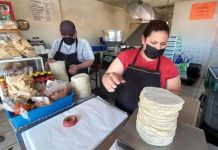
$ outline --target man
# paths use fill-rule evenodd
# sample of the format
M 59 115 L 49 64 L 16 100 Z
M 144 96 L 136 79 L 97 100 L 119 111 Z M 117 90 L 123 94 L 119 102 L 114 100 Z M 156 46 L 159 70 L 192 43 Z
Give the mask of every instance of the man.
M 89 43 L 86 40 L 77 38 L 77 32 L 74 23 L 68 20 L 65 20 L 61 22 L 60 27 L 60 32 L 63 38 L 59 38 L 55 40 L 52 46 L 51 50 L 48 55 L 48 63 L 59 60 L 61 61 L 65 61 L 65 64 L 68 74 L 69 77 L 79 73 L 88 73 L 88 67 L 89 67 L 93 64 L 94 60 L 94 55 Z

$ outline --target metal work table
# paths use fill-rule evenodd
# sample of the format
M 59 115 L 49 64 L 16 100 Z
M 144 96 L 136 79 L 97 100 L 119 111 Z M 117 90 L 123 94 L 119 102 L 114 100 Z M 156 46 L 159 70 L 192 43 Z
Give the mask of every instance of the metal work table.
M 204 131 L 198 128 L 182 123 L 178 123 L 176 131 L 176 135 L 175 135 L 173 143 L 167 146 L 161 147 L 153 146 L 146 143 L 141 139 L 136 129 L 136 119 L 137 113 L 138 111 L 136 110 L 127 122 L 127 123 L 121 125 L 104 141 L 99 145 L 97 149 L 109 149 L 115 140 L 116 139 L 118 139 L 126 143 L 133 148 L 137 150 L 208 150 L 208 149 L 205 136 Z

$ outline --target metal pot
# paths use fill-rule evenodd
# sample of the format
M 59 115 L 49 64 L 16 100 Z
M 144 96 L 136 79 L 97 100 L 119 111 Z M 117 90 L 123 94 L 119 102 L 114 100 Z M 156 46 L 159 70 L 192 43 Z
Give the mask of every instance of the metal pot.
M 117 30 L 104 30 L 103 33 L 103 41 L 118 42 L 122 42 L 123 40 L 123 31 Z
M 118 48 L 121 44 L 123 41 L 123 31 L 117 30 L 104 30 L 103 33 L 103 40 L 106 45 L 107 45 L 109 50 L 118 49 Z

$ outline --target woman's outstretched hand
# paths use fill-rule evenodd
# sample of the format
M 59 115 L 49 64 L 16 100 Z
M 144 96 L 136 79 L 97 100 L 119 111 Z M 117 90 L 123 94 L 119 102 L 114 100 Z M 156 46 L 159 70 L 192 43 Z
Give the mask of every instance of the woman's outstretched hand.
M 117 85 L 122 84 L 120 83 L 124 83 L 126 82 L 122 77 L 122 76 L 116 73 L 112 73 L 114 72 L 110 73 L 105 73 L 102 78 L 102 82 L 104 86 L 108 92 L 114 92 L 117 87 Z

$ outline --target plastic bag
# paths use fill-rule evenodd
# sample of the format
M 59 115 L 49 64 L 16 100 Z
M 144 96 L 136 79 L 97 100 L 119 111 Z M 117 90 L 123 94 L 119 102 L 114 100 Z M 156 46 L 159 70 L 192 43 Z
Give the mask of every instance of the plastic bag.
M 33 102 L 33 106 L 35 107 L 39 107 L 47 105 L 50 105 L 51 103 L 51 102 L 48 97 L 31 97 L 31 101 Z
M 46 88 L 45 93 L 48 98 L 49 96 L 49 99 L 53 100 L 57 100 L 66 96 L 67 96 L 71 89 L 71 87 L 68 82 L 63 81 L 59 80 L 52 81 L 48 80 L 46 86 Z
M 37 91 L 33 89 L 33 80 L 31 76 L 27 74 L 24 73 L 24 74 L 13 76 L 8 76 L 6 77 L 6 81 L 8 88 L 9 97 L 15 101 L 25 101 L 29 99 L 33 96 L 36 95 Z
M 24 119 L 28 119 L 29 121 L 28 110 L 32 109 L 31 108 L 31 106 L 27 104 L 21 103 L 14 103 L 12 99 L 6 99 L 2 101 L 2 104 L 0 104 L 0 108 L 1 107 L 6 110 L 15 114 L 16 115 L 21 115 Z

